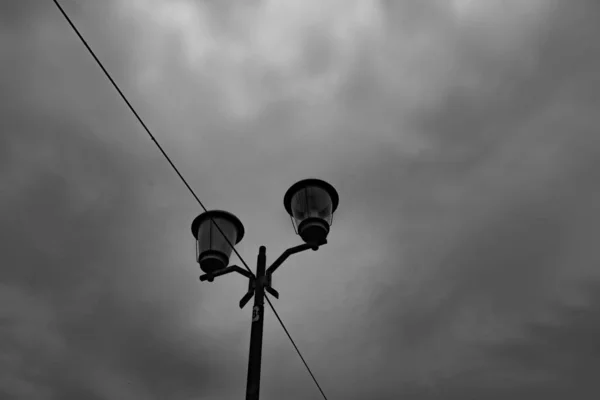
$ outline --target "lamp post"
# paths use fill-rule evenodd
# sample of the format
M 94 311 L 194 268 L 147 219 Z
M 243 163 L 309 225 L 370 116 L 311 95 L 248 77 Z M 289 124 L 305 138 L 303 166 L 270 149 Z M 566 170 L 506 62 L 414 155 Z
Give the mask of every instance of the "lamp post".
M 259 400 L 263 329 L 264 323 L 264 301 L 265 291 L 278 299 L 280 294 L 272 287 L 272 276 L 276 269 L 291 255 L 310 249 L 316 251 L 322 245 L 326 244 L 333 216 L 340 200 L 336 191 L 329 183 L 316 179 L 306 179 L 296 183 L 289 188 L 284 197 L 284 206 L 291 218 L 295 230 L 305 243 L 285 250 L 267 269 L 266 264 L 266 246 L 260 246 L 257 261 L 256 275 L 236 265 L 228 266 L 232 248 L 223 237 L 224 233 L 231 244 L 238 244 L 244 236 L 244 227 L 240 220 L 232 214 L 218 210 L 207 211 L 195 218 L 192 224 L 192 233 L 196 239 L 196 260 L 204 273 L 199 280 L 212 282 L 215 278 L 232 272 L 236 272 L 248 278 L 248 291 L 238 303 L 242 309 L 254 296 L 246 393 L 246 400 Z M 223 235 L 215 225 L 222 229 Z

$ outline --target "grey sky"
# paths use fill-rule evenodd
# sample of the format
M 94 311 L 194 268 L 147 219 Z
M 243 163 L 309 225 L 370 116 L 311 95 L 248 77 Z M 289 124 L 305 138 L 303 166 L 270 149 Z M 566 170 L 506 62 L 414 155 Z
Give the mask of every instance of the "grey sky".
M 237 250 L 254 266 L 258 247 L 266 244 L 268 261 L 298 242 L 281 202 L 290 184 L 305 177 L 325 178 L 339 190 L 340 204 L 327 247 L 290 258 L 273 279 L 282 296 L 275 305 L 330 399 L 564 399 L 597 399 L 600 395 L 597 373 L 600 369 L 600 251 L 596 241 L 600 234 L 600 98 L 600 4 L 594 0 L 306 0 L 302 1 L 64 0 L 62 4 L 207 207 L 230 210 L 244 222 L 247 233 Z M 250 311 L 236 307 L 247 287 L 238 276 L 200 285 L 189 226 L 200 209 L 108 82 L 51 1 L 0 1 L 0 219 L 0 397 L 10 399 L 239 399 L 245 390 Z M 263 360 L 262 399 L 318 399 L 320 395 L 273 315 L 267 311 Z

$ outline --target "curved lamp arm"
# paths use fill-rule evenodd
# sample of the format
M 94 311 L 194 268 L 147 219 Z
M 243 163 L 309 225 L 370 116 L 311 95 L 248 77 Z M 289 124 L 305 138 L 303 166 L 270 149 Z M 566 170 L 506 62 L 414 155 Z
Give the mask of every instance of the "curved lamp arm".
M 215 272 L 211 274 L 205 274 L 200 277 L 200 281 L 207 281 L 211 282 L 215 279 L 213 278 L 234 272 L 236 272 L 244 276 L 249 279 L 253 279 L 255 278 L 254 274 L 236 265 L 234 265 Z
M 269 280 L 277 268 L 290 256 L 297 253 L 311 249 L 315 252 L 322 245 L 326 244 L 328 240 L 323 240 L 322 242 L 316 243 L 308 243 L 286 249 L 267 269 L 266 274 Z

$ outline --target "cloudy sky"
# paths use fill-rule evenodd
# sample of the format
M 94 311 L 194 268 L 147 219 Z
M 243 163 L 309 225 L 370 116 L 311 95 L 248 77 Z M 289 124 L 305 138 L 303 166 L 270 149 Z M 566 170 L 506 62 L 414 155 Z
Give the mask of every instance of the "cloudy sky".
M 155 135 L 208 208 L 226 209 L 241 218 L 248 233 L 237 249 L 251 266 L 255 263 L 258 246 L 265 245 L 271 262 L 286 248 L 300 243 L 281 204 L 284 192 L 293 182 L 310 176 L 325 179 L 339 189 L 340 203 L 327 247 L 290 258 L 273 279 L 282 296 L 275 305 L 330 400 L 531 399 L 595 399 L 600 397 L 600 247 L 596 242 L 600 236 L 600 3 L 596 0 L 104 0 L 62 0 L 62 4 Z M 0 397 L 7 399 L 237 400 L 244 397 L 251 312 L 236 305 L 247 288 L 243 278 L 231 275 L 213 283 L 200 283 L 190 223 L 201 211 L 50 0 L 0 0 Z M 267 309 L 263 358 L 262 399 L 320 399 L 319 393 L 274 316 Z

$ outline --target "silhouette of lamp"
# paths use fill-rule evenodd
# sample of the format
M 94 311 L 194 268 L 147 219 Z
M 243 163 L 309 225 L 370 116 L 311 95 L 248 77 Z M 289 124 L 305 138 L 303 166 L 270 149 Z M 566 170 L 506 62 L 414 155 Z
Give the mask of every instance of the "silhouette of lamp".
M 327 182 L 317 179 L 305 179 L 296 183 L 289 188 L 284 197 L 284 205 L 286 210 L 292 219 L 292 223 L 297 234 L 303 239 L 305 243 L 325 243 L 333 220 L 333 214 L 337 208 L 339 203 L 339 197 L 337 191 Z
M 197 216 L 194 220 L 191 227 L 192 233 L 196 239 L 196 260 L 199 264 L 202 271 L 211 276 L 224 269 L 228 266 L 232 248 L 228 242 L 224 239 L 223 235 L 224 234 L 231 244 L 235 245 L 241 241 L 244 235 L 244 227 L 240 220 L 234 215 L 225 211 L 217 210 L 211 210 Z M 223 234 L 218 229 L 215 224 L 223 231 Z

